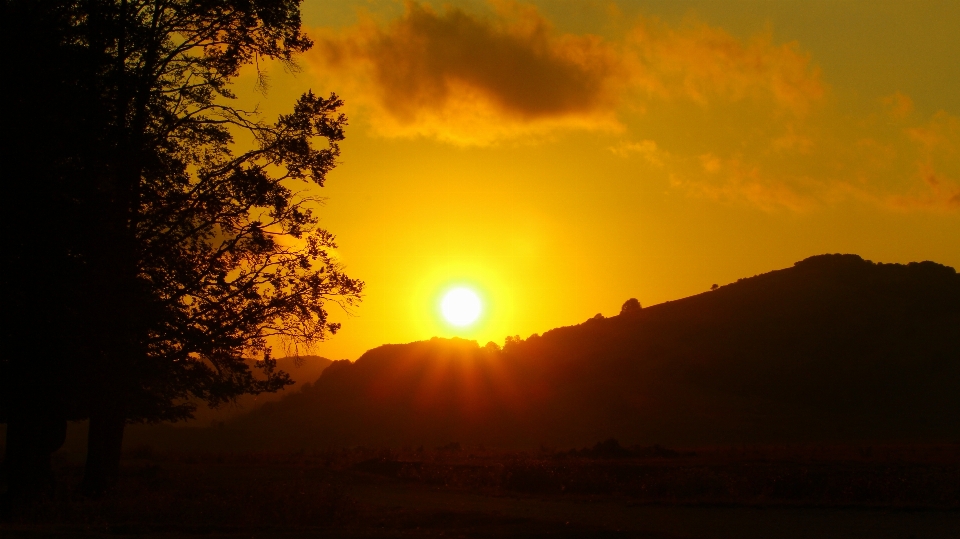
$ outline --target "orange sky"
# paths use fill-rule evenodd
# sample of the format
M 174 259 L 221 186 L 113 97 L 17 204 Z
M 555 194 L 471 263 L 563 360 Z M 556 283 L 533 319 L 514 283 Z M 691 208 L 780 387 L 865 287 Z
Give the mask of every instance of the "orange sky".
M 960 48 L 960 5 L 956 2 L 741 2 L 471 1 L 465 2 L 305 1 L 304 22 L 316 44 L 295 75 L 269 65 L 270 90 L 258 95 L 252 70 L 235 87 L 244 104 L 257 103 L 267 118 L 285 111 L 305 89 L 342 95 L 350 122 L 340 164 L 319 194 L 327 197 L 322 224 L 339 237 L 341 259 L 350 275 L 367 281 L 364 302 L 349 316 L 332 307 L 344 329 L 313 352 L 327 357 L 354 359 L 376 345 L 455 335 L 486 342 L 578 323 L 598 312 L 613 316 L 628 297 L 649 305 L 702 292 L 711 286 L 787 266 L 814 253 L 845 252 L 884 262 L 932 260 L 960 268 Z M 441 293 L 452 285 L 471 285 L 487 306 L 478 324 L 462 330 L 445 325 L 437 314 Z

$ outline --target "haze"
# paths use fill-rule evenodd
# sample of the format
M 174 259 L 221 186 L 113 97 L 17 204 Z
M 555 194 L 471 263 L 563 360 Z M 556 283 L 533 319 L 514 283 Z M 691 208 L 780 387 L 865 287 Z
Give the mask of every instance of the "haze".
M 4 266 L 5 350 L 0 359 L 0 534 L 86 536 L 125 530 L 176 537 L 320 536 L 619 537 L 792 537 L 960 537 L 960 29 L 960 2 L 842 0 L 258 0 L 254 2 L 6 0 L 4 36 L 11 73 L 5 117 L 11 234 Z
M 485 342 L 578 322 L 596 313 L 614 314 L 628 296 L 648 305 L 705 291 L 713 284 L 786 266 L 813 253 L 852 252 L 882 262 L 934 261 L 960 266 L 960 66 L 959 6 L 950 2 L 503 2 L 411 3 L 366 1 L 307 2 L 303 21 L 317 44 L 301 61 L 300 74 L 268 65 L 269 92 L 258 94 L 252 69 L 236 86 L 270 118 L 307 88 L 343 96 L 350 121 L 341 161 L 325 189 L 324 225 L 338 234 L 342 263 L 368 283 L 363 304 L 344 320 L 343 332 L 314 352 L 324 356 L 354 358 L 378 344 L 454 335 Z M 443 292 L 456 283 L 469 283 L 490 303 L 483 322 L 462 329 L 445 324 L 435 308 Z

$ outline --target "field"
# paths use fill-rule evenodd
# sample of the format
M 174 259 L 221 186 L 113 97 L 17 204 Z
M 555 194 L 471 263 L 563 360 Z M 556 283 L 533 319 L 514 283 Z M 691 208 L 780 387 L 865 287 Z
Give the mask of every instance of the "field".
M 78 462 L 64 459 L 57 463 L 59 483 L 47 497 L 33 504 L 7 507 L 0 532 L 3 537 L 383 537 L 604 537 L 691 538 L 812 537 L 931 538 L 960 536 L 960 446 L 878 446 L 732 447 L 674 450 L 657 447 L 623 448 L 611 441 L 582 451 L 558 451 L 546 448 L 531 452 L 507 452 L 451 445 L 442 448 L 372 449 L 365 448 L 281 454 L 201 454 L 161 453 L 144 446 L 128 450 L 118 490 L 100 499 L 82 498 L 73 492 L 82 471 Z

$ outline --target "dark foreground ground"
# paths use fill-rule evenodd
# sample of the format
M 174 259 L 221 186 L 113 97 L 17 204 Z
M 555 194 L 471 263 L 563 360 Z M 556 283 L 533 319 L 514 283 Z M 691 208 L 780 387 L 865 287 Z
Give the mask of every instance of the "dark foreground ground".
M 74 494 L 81 470 L 77 462 L 58 461 L 59 483 L 48 496 L 32 504 L 7 507 L 0 528 L 0 537 L 208 538 L 391 537 L 485 537 L 788 538 L 960 538 L 960 446 L 890 447 L 718 448 L 672 451 L 656 447 L 627 450 L 610 443 L 586 451 L 510 453 L 452 446 L 429 450 L 381 450 L 363 449 L 291 454 L 160 454 L 144 446 L 127 452 L 121 483 L 115 492 L 96 500 Z

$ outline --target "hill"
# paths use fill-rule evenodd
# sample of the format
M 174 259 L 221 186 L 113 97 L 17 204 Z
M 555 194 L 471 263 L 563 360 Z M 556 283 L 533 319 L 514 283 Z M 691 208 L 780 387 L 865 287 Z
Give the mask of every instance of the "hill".
M 217 408 L 211 408 L 202 403 L 198 406 L 193 419 L 175 424 L 176 427 L 197 426 L 204 427 L 214 423 L 228 421 L 256 409 L 266 403 L 276 401 L 287 395 L 298 391 L 317 380 L 324 370 L 331 364 L 332 360 L 314 355 L 278 357 L 276 369 L 289 373 L 294 383 L 275 393 L 265 393 L 258 395 L 242 395 L 235 402 L 222 405 Z
M 235 448 L 285 448 L 357 445 L 434 446 L 455 442 L 496 447 L 581 446 L 614 436 L 625 444 L 920 442 L 960 441 L 960 277 L 954 269 L 934 263 L 876 264 L 854 255 L 821 255 L 798 262 L 793 267 L 748 278 L 699 295 L 551 331 L 522 340 L 509 340 L 504 348 L 457 339 L 440 339 L 374 348 L 354 362 L 334 361 L 314 384 L 236 419 L 206 441 Z
M 127 448 L 147 445 L 162 448 L 191 448 L 224 447 L 209 443 L 209 438 L 226 423 L 258 409 L 266 403 L 274 402 L 311 386 L 331 363 L 330 359 L 314 355 L 302 355 L 277 358 L 277 369 L 289 373 L 294 383 L 275 393 L 265 393 L 258 395 L 243 395 L 234 402 L 212 408 L 200 402 L 193 419 L 176 423 L 148 424 L 130 424 L 126 430 L 124 444 Z M 88 421 L 71 423 L 68 428 L 67 440 L 62 451 L 76 459 L 86 454 Z

